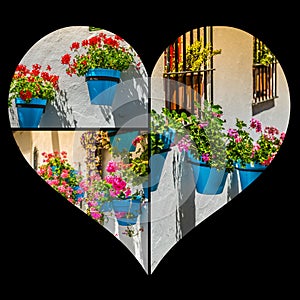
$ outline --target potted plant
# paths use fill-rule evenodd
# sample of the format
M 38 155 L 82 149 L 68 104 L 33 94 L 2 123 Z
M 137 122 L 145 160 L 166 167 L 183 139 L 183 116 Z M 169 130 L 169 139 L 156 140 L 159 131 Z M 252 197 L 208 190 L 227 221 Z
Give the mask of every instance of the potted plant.
M 172 59 L 170 66 L 165 68 L 165 71 L 173 73 L 174 74 L 170 74 L 172 78 L 177 75 L 182 78 L 185 73 L 191 74 L 191 73 L 195 72 L 203 71 L 205 66 L 207 67 L 212 57 L 213 57 L 222 53 L 222 49 L 213 49 L 212 44 L 208 42 L 205 44 L 202 36 L 200 39 L 195 41 L 191 44 L 186 46 L 185 53 L 180 55 L 177 59 Z M 183 60 L 185 55 L 185 61 Z
M 171 148 L 174 143 L 175 135 L 175 129 L 169 126 L 165 116 L 163 113 L 159 114 L 153 108 L 151 111 L 150 132 L 141 130 L 139 134 L 132 140 L 132 144 L 135 150 L 133 151 L 119 151 L 113 147 L 112 153 L 114 157 L 120 157 L 125 164 L 129 165 L 123 173 L 126 178 L 136 185 L 142 184 L 143 186 L 145 198 L 148 198 L 148 188 L 152 191 L 157 190 L 166 157 Z
M 37 174 L 43 178 L 50 186 L 67 199 L 71 203 L 76 205 L 80 204 L 84 197 L 83 177 L 80 172 L 76 171 L 74 167 L 69 163 L 67 156 L 67 152 L 65 151 L 58 152 L 57 150 L 52 153 L 42 152 L 43 159 L 43 163 L 39 166 L 37 170 Z
M 259 39 L 255 38 L 254 50 L 255 48 L 253 60 L 254 65 L 259 65 L 268 66 L 271 64 L 276 62 L 277 61 L 276 57 L 268 47 L 262 42 Z
M 116 89 L 116 85 L 120 82 L 121 72 L 126 71 L 130 66 L 135 64 L 135 57 L 136 55 L 131 46 L 128 46 L 120 36 L 100 30 L 100 32 L 93 36 L 80 42 L 73 42 L 70 47 L 71 53 L 64 54 L 61 58 L 61 63 L 66 66 L 66 73 L 70 76 L 76 75 L 79 77 L 84 76 L 87 83 L 90 96 L 91 104 L 102 105 L 112 105 Z M 135 68 L 139 68 L 140 63 L 137 63 Z
M 84 190 L 86 194 L 84 199 L 90 211 L 89 215 L 101 223 L 103 223 L 105 213 L 114 213 L 119 225 L 128 226 L 136 224 L 139 215 L 141 211 L 140 207 L 143 201 L 142 193 L 137 188 L 134 193 L 131 183 L 124 178 L 122 171 L 129 166 L 122 161 L 110 160 L 106 166 L 105 170 L 107 174 L 105 176 L 101 176 L 98 174 L 90 175 L 84 182 Z M 96 215 L 91 215 L 91 208 L 95 214 Z
M 19 64 L 16 69 L 11 82 L 10 86 L 8 102 L 8 107 L 12 107 L 13 100 L 17 108 L 19 123 L 19 127 L 38 127 L 43 113 L 45 112 L 46 105 L 55 99 L 59 90 L 59 84 L 58 86 L 59 76 L 57 75 L 49 73 L 52 69 L 50 65 L 47 65 L 45 70 L 43 70 L 41 65 L 37 64 L 33 64 L 30 70 L 25 64 Z
M 243 120 L 236 118 L 235 128 L 229 128 L 227 132 L 227 141 L 226 150 L 228 157 L 230 157 L 239 173 L 241 184 L 241 188 L 244 189 L 260 175 L 273 160 L 278 152 L 282 144 L 285 137 L 285 132 L 280 132 L 275 126 L 267 126 L 263 127 L 262 123 L 257 119 L 251 118 L 248 126 Z
M 177 140 L 177 144 L 179 151 L 186 153 L 187 161 L 191 164 L 192 168 L 197 192 L 204 194 L 219 194 L 223 192 L 224 186 L 228 175 L 234 169 L 232 160 L 227 157 L 225 144 L 226 142 L 226 134 L 224 126 L 225 120 L 222 119 L 223 115 L 222 106 L 212 103 L 204 99 L 202 106 L 196 103 L 200 112 L 200 116 L 184 112 L 178 113 L 174 111 L 166 112 L 170 118 L 183 124 L 186 131 L 182 133 L 179 140 Z

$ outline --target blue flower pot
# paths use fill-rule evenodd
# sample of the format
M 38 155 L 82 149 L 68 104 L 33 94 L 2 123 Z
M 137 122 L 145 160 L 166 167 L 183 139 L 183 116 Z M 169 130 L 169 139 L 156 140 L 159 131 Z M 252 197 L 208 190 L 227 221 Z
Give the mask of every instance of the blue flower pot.
M 39 125 L 41 119 L 46 107 L 47 101 L 46 99 L 34 98 L 28 103 L 20 98 L 16 98 L 15 101 L 16 106 L 17 110 L 18 119 L 19 123 L 19 127 L 24 128 L 37 128 Z
M 149 202 L 145 202 L 141 204 L 141 208 L 140 221 L 141 224 L 149 222 L 149 208 L 150 204 Z
M 246 188 L 249 185 L 256 179 L 261 175 L 266 168 L 267 167 L 258 163 L 250 164 L 246 164 L 245 168 L 244 166 L 243 168 L 240 163 L 238 163 L 236 164 L 236 168 L 238 171 L 240 180 L 241 188 L 242 190 Z
M 109 212 L 113 210 L 112 201 L 97 201 L 98 203 L 100 213 L 101 212 Z
M 152 192 L 157 190 L 159 185 L 160 180 L 166 157 L 167 157 L 168 151 L 164 151 L 164 152 L 159 153 L 151 156 L 149 162 L 150 171 L 149 175 L 150 177 L 150 181 L 148 180 L 142 183 L 145 198 L 148 198 L 149 194 L 149 190 Z
M 139 132 L 140 131 L 127 131 L 129 132 L 116 133 L 115 135 L 111 135 L 110 138 L 110 142 L 113 148 L 117 149 L 117 151 L 121 152 L 124 150 L 131 152 L 134 151 L 136 147 L 132 144 L 133 140 L 138 136 Z M 109 132 L 112 132 L 114 130 L 109 130 Z
M 175 139 L 175 135 L 176 131 L 172 128 L 168 128 L 168 130 L 166 130 L 162 133 L 164 134 L 157 134 L 157 137 L 162 139 L 162 140 L 164 143 L 164 148 L 162 149 L 169 149 L 171 145 L 174 141 Z
M 211 167 L 200 159 L 196 159 L 190 154 L 188 154 L 189 161 L 191 164 L 193 172 L 196 189 L 197 192 L 202 194 L 209 195 L 221 194 L 223 192 L 226 181 L 228 174 L 225 170 L 219 170 L 213 167 Z
M 93 68 L 95 69 L 91 69 L 86 73 L 85 78 L 88 88 L 91 104 L 98 105 L 106 105 L 111 106 L 113 102 L 115 96 L 116 90 L 117 85 L 120 81 L 121 72 L 118 70 L 98 68 Z
M 115 215 L 117 219 L 118 224 L 122 226 L 126 226 L 133 225 L 137 223 L 137 219 L 141 212 L 141 196 L 139 196 L 135 199 L 130 198 L 124 199 L 114 199 L 112 200 L 112 204 Z

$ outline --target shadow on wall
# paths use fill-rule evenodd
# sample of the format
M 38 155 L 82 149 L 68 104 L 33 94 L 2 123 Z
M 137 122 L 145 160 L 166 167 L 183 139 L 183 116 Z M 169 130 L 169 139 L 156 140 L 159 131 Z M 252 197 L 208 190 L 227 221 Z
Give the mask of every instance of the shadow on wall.
M 144 99 L 148 94 L 148 87 L 147 78 L 141 78 L 129 80 L 119 83 L 114 101 L 112 105 L 112 114 L 114 118 L 116 128 L 117 127 L 121 127 L 125 125 L 131 127 L 148 127 L 148 118 L 145 118 L 145 115 L 148 114 L 148 99 Z
M 41 127 L 53 127 L 53 125 L 60 127 L 70 127 L 75 126 L 76 128 L 76 121 L 73 117 L 73 122 L 69 121 L 69 116 L 72 116 L 73 112 L 72 107 L 68 104 L 68 100 L 66 91 L 61 90 L 58 97 L 50 104 L 52 105 L 47 105 L 46 112 L 47 110 L 47 117 L 42 118 L 40 124 Z
M 193 171 L 191 164 L 187 160 L 185 155 L 182 155 L 182 157 L 179 161 L 175 167 L 174 165 L 172 169 L 177 168 L 179 172 L 178 181 L 178 186 L 179 212 L 177 222 L 178 230 L 183 238 L 184 236 L 196 226 L 199 221 L 197 221 L 195 201 L 197 197 L 196 185 L 193 178 L 194 178 Z M 224 191 L 224 197 L 226 197 L 227 202 L 234 198 L 240 191 L 238 175 L 236 170 L 230 174 L 227 179 L 226 184 Z
M 102 105 L 94 105 L 91 107 L 94 112 L 99 112 L 107 122 L 114 123 L 116 127 L 121 127 L 125 125 L 131 127 L 147 127 L 148 124 L 145 116 L 148 112 L 147 99 L 144 99 L 142 95 L 147 95 L 148 88 L 147 87 L 147 83 L 143 80 L 138 80 L 138 83 L 133 79 L 118 84 L 117 92 L 112 106 Z M 76 119 L 76 116 L 81 117 L 80 113 L 75 114 L 72 105 L 71 105 L 66 91 L 61 90 L 59 96 L 46 108 L 47 114 L 42 117 L 40 124 L 41 127 L 53 127 L 55 123 L 55 127 L 77 127 L 79 120 Z M 140 86 L 136 87 L 137 83 Z

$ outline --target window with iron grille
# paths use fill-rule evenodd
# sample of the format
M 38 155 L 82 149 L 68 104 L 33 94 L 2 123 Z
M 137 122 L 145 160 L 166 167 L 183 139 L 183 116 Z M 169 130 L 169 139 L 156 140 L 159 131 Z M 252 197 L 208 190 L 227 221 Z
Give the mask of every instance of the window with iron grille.
M 201 103 L 201 99 L 205 99 L 212 102 L 213 96 L 213 62 L 212 57 L 221 53 L 221 49 L 213 49 L 212 42 L 212 27 L 202 27 L 190 31 L 177 38 L 164 52 L 164 71 L 163 76 L 165 79 L 165 105 L 169 110 L 184 111 L 188 113 L 197 115 L 198 111 L 196 103 Z
M 253 114 L 259 111 L 259 106 L 266 106 L 266 103 L 273 100 L 278 97 L 277 94 L 277 61 L 275 56 L 265 44 L 258 39 L 254 37 L 253 40 L 253 102 L 252 100 Z

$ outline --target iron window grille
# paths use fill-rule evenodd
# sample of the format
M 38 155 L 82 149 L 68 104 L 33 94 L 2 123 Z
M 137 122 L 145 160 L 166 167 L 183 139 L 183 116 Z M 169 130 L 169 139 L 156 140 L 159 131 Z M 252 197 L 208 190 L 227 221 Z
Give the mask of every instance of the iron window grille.
M 164 52 L 164 70 L 163 75 L 165 87 L 165 107 L 171 110 L 184 111 L 189 114 L 193 114 L 197 115 L 199 112 L 196 103 L 201 104 L 201 100 L 205 99 L 212 102 L 213 96 L 213 71 L 215 70 L 213 67 L 213 60 L 211 57 L 203 67 L 199 70 L 195 71 L 187 70 L 187 47 L 192 45 L 196 41 L 201 41 L 204 46 L 213 45 L 212 40 L 213 31 L 211 26 L 207 27 L 203 27 L 192 30 L 178 37 L 172 44 L 168 46 Z
M 272 100 L 278 97 L 277 92 L 277 60 L 275 56 L 269 49 L 266 45 L 257 38 L 253 37 L 253 98 L 252 105 L 255 106 L 267 101 Z

